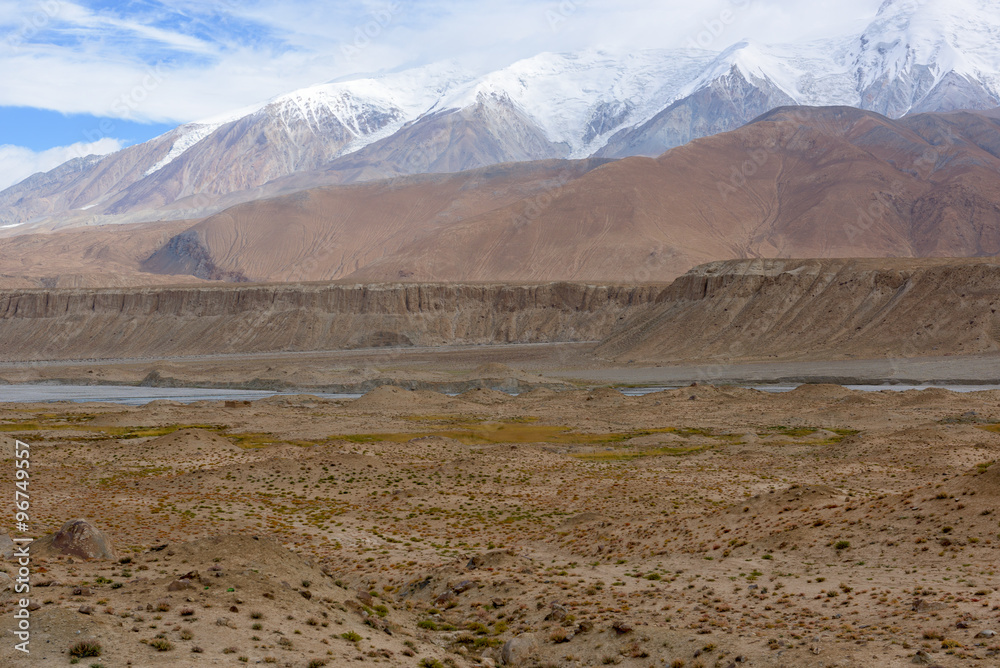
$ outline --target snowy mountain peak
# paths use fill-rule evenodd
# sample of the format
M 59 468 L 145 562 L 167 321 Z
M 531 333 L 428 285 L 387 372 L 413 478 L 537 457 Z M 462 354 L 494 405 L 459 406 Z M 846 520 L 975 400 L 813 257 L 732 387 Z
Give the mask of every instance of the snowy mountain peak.
M 928 108 L 930 101 L 939 106 L 940 86 L 958 87 L 949 97 L 955 98 L 955 108 L 969 103 L 981 106 L 1000 99 L 1000 5 L 991 0 L 886 0 L 877 16 L 859 38 L 851 52 L 850 64 L 857 87 L 862 97 L 862 106 L 893 116 Z
M 862 53 L 873 50 L 886 55 L 891 54 L 898 63 L 908 57 L 914 65 L 935 65 L 941 72 L 953 70 L 962 73 L 965 67 L 969 72 L 995 70 L 1000 66 L 1000 52 L 997 48 L 1000 37 L 1000 4 L 990 0 L 887 0 L 881 7 L 877 16 L 861 36 Z
M 205 215 L 217 197 L 232 201 L 294 174 L 310 173 L 343 182 L 391 177 L 423 171 L 453 171 L 512 161 L 563 158 L 655 156 L 692 139 L 733 129 L 780 105 L 849 105 L 895 117 L 915 112 L 991 108 L 1000 105 L 1000 3 L 996 0 L 887 0 L 865 30 L 853 36 L 781 45 L 740 41 L 719 52 L 692 49 L 612 50 L 593 48 L 573 53 L 544 52 L 489 73 L 475 72 L 452 60 L 402 71 L 335 80 L 294 91 L 243 109 L 188 125 L 75 170 L 71 181 L 58 169 L 0 194 L 0 224 L 16 224 L 74 210 L 82 202 L 99 202 L 88 213 L 112 216 L 200 199 L 195 215 Z
M 748 40 L 743 40 L 731 46 L 716 57 L 699 78 L 684 89 L 684 95 L 689 95 L 718 81 L 726 79 L 736 72 L 746 81 L 774 87 L 792 99 L 799 99 L 799 90 L 798 81 L 804 74 L 803 68 L 792 59 L 767 47 Z

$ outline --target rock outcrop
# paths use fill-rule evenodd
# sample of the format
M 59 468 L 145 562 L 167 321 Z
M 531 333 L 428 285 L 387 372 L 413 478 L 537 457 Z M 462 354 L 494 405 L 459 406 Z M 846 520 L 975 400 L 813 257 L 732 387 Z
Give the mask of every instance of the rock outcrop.
M 648 362 L 687 359 L 731 361 L 735 359 L 851 358 L 906 357 L 996 353 L 1000 347 L 1000 263 L 992 259 L 870 260 L 749 260 L 718 262 L 697 267 L 673 283 L 660 297 L 659 305 L 624 322 L 596 351 L 600 357 Z
M 434 284 L 363 285 L 327 284 L 268 285 L 150 289 L 22 290 L 0 294 L 0 357 L 6 360 L 103 359 L 413 346 L 597 341 L 606 336 L 620 319 L 653 305 L 665 286 L 626 286 L 551 283 L 530 285 Z
M 67 556 L 90 560 L 112 560 L 118 558 L 109 538 L 100 530 L 85 519 L 75 519 L 65 523 L 57 532 L 43 537 L 31 543 L 30 548 L 31 554 L 36 557 Z

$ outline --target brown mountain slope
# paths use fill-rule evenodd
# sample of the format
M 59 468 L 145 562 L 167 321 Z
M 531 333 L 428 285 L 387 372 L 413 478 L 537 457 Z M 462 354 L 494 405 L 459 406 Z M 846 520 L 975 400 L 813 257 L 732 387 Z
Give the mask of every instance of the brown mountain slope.
M 193 221 L 178 221 L 166 223 L 121 225 L 113 225 L 90 228 L 78 228 L 47 234 L 22 235 L 0 240 L 0 289 L 34 287 L 55 288 L 135 286 L 141 285 L 202 282 L 193 276 L 179 276 L 155 275 L 139 272 L 140 263 L 173 237 L 191 226 Z
M 141 265 L 150 282 L 176 281 L 168 276 L 237 281 L 357 280 L 362 281 L 667 281 L 702 263 L 728 258 L 777 257 L 858 257 L 993 256 L 1000 251 L 1000 118 L 978 113 L 923 114 L 897 120 L 850 108 L 786 108 L 769 113 L 742 129 L 695 141 L 656 158 L 507 164 L 453 175 L 427 175 L 360 185 L 315 188 L 236 206 L 186 228 L 183 223 L 146 254 Z M 40 260 L 49 264 L 53 275 L 91 272 L 60 267 L 95 266 L 84 232 L 78 247 L 48 245 Z M 0 273 L 17 279 L 21 251 L 0 239 Z M 139 260 L 105 265 L 108 274 L 138 272 Z M 132 231 L 148 242 L 156 234 Z
M 169 241 L 143 264 L 143 270 L 163 274 L 188 274 L 211 279 L 276 281 L 331 280 L 346 276 L 381 258 L 410 246 L 422 235 L 546 191 L 553 184 L 573 180 L 606 161 L 599 159 L 573 162 L 555 161 L 501 165 L 448 176 L 429 175 L 376 183 L 309 190 L 282 197 L 240 205 L 205 220 Z
M 633 158 L 606 165 L 542 198 L 517 204 L 441 229 L 355 273 L 353 278 L 382 279 L 404 275 L 439 280 L 492 279 L 670 279 L 699 263 L 722 258 L 769 257 L 966 256 L 992 255 L 1000 252 L 1000 125 L 993 119 L 972 113 L 926 114 L 896 122 L 872 113 L 843 108 L 809 109 L 778 110 L 737 131 L 691 142 L 654 160 Z
M 631 317 L 601 344 L 596 353 L 602 357 L 649 362 L 683 359 L 738 359 L 886 357 L 986 353 L 1000 351 L 1000 262 L 994 259 L 956 259 L 772 260 L 722 261 L 701 266 L 682 276 L 659 298 L 659 306 Z

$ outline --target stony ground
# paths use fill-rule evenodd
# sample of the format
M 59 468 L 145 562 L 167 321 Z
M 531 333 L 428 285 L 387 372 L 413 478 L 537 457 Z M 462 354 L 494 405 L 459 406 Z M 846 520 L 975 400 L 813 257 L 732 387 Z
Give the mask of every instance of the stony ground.
M 355 401 L 330 402 L 304 396 L 245 403 L 153 404 L 140 408 L 105 405 L 0 405 L 0 425 L 5 447 L 0 479 L 5 496 L 13 496 L 13 437 L 31 443 L 32 535 L 41 536 L 80 516 L 108 533 L 118 558 L 102 562 L 40 555 L 33 564 L 32 654 L 27 660 L 12 651 L 14 596 L 0 594 L 0 665 L 69 666 L 72 646 L 84 639 L 100 645 L 100 656 L 77 658 L 80 666 L 319 665 L 463 666 L 509 664 L 532 666 L 622 665 L 643 667 L 993 665 L 1000 663 L 1000 573 L 1000 465 L 1000 393 L 957 394 L 944 391 L 859 393 L 832 386 L 807 386 L 785 395 L 701 385 L 632 399 L 612 390 L 529 393 L 515 398 L 483 389 L 456 397 L 383 388 Z

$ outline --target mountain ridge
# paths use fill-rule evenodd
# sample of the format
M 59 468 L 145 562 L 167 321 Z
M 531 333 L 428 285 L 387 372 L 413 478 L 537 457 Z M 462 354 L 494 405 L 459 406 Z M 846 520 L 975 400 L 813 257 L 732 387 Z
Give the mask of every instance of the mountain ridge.
M 626 282 L 670 281 L 698 264 L 723 259 L 802 257 L 971 257 L 1000 255 L 1000 114 L 964 112 L 917 114 L 897 120 L 849 107 L 784 107 L 769 111 L 738 130 L 698 139 L 653 158 L 639 157 L 502 164 L 454 174 L 430 174 L 288 192 L 239 205 L 200 220 L 18 236 L 0 241 L 0 275 L 79 286 L 70 276 L 116 271 L 134 282 L 204 281 L 277 282 L 352 280 L 361 282 L 572 281 Z
M 593 49 L 567 54 L 544 53 L 481 76 L 448 62 L 376 77 L 323 84 L 286 94 L 240 112 L 182 126 L 156 139 L 92 161 L 69 175 L 61 166 L 44 178 L 32 178 L 0 193 L 0 234 L 87 224 L 204 217 L 234 203 L 255 199 L 263 186 L 294 175 L 314 174 L 314 185 L 367 181 L 422 172 L 460 171 L 499 162 L 559 158 L 653 156 L 697 138 L 738 128 L 771 108 L 790 104 L 851 105 L 897 118 L 911 112 L 1000 107 L 1000 8 L 985 0 L 889 0 L 860 35 L 772 47 L 741 40 L 720 53 L 670 48 L 623 54 Z

